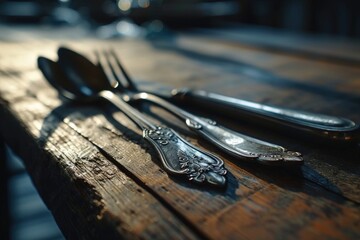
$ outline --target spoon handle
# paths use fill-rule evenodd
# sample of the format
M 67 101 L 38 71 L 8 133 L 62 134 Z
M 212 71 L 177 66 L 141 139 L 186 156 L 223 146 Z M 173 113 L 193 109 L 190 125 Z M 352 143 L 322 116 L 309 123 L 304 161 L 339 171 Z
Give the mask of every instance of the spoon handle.
M 199 183 L 207 183 L 219 187 L 224 186 L 226 182 L 225 175 L 227 172 L 223 166 L 223 161 L 214 155 L 201 150 L 192 145 L 182 138 L 171 129 L 167 128 L 158 127 L 154 130 L 146 129 L 143 130 L 143 137 L 154 146 L 161 157 L 162 162 L 166 169 L 170 172 L 177 175 L 182 174 L 186 175 L 190 181 L 193 181 Z
M 215 121 L 195 116 L 179 108 L 163 99 L 149 93 L 140 93 L 132 95 L 133 100 L 140 99 L 149 101 L 171 112 L 183 120 L 184 120 L 189 129 L 202 137 L 229 154 L 247 160 L 267 165 L 295 165 L 302 164 L 303 160 L 300 153 L 289 151 L 280 146 L 256 139 L 231 130 L 219 125 Z
M 105 90 L 100 92 L 99 91 L 99 96 L 109 101 L 126 115 L 135 123 L 142 129 L 156 129 L 156 126 L 148 120 L 147 119 L 144 115 L 125 102 L 122 98 L 110 91 Z
M 174 130 L 154 125 L 141 113 L 129 105 L 119 96 L 109 91 L 102 91 L 98 94 L 109 101 L 135 122 L 143 131 L 143 136 L 156 150 L 161 159 L 163 165 L 166 171 L 171 174 L 183 176 L 186 176 L 189 181 L 199 183 L 211 185 L 215 187 L 221 187 L 225 186 L 226 182 L 225 176 L 227 172 L 223 166 L 224 162 L 216 156 L 201 150 L 191 144 L 179 136 Z

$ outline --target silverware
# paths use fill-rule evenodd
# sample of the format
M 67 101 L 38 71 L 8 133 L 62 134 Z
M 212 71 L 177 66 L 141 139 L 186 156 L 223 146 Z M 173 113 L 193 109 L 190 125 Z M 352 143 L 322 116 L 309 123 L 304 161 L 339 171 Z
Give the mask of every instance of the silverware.
M 226 115 L 243 120 L 247 119 L 259 125 L 268 126 L 286 131 L 293 131 L 297 134 L 322 140 L 329 140 L 332 142 L 357 142 L 360 135 L 359 125 L 348 119 L 339 117 L 288 109 L 256 103 L 235 98 L 225 96 L 200 90 L 191 90 L 186 88 L 169 90 L 169 89 L 157 89 L 152 88 L 151 91 L 144 91 L 153 96 L 157 96 L 167 100 L 170 100 L 180 104 L 191 104 L 191 106 L 197 106 L 203 110 L 209 109 L 208 111 L 215 109 L 223 115 Z M 114 62 L 118 67 L 117 73 L 121 72 L 124 77 L 123 79 L 127 82 L 127 89 L 137 92 L 139 91 L 127 73 L 117 57 L 114 57 Z
M 121 65 L 116 55 L 112 50 L 108 52 L 96 52 L 97 58 L 105 74 L 114 88 L 118 89 L 126 100 L 144 100 L 155 104 L 167 110 L 175 115 L 185 123 L 189 129 L 212 144 L 229 154 L 246 160 L 268 165 L 274 165 L 278 164 L 285 165 L 295 165 L 302 164 L 303 160 L 300 153 L 289 151 L 280 146 L 256 139 L 239 133 L 226 128 L 220 125 L 213 120 L 200 117 L 183 110 L 178 107 L 159 97 L 150 93 L 137 91 L 134 83 Z M 121 73 L 127 82 L 127 87 L 123 85 L 120 78 Z M 62 51 L 67 51 L 70 56 L 78 54 L 65 49 Z M 78 56 L 80 61 L 82 56 Z
M 225 176 L 227 172 L 223 165 L 224 164 L 222 160 L 210 153 L 203 151 L 192 145 L 178 135 L 174 130 L 153 124 L 148 118 L 125 102 L 121 97 L 112 92 L 110 84 L 106 86 L 104 80 L 101 86 L 97 84 L 91 84 L 83 80 L 88 76 L 88 72 L 86 68 L 77 68 L 77 64 L 73 65 L 71 60 L 68 62 L 64 62 L 66 58 L 66 53 L 59 51 L 59 61 L 64 68 L 60 68 L 58 64 L 48 59 L 41 57 L 38 58 L 38 65 L 49 83 L 57 89 L 61 95 L 70 100 L 83 101 L 95 101 L 101 98 L 105 99 L 110 102 L 122 111 L 140 127 L 143 131 L 143 136 L 156 150 L 161 160 L 165 170 L 170 174 L 185 176 L 192 182 L 207 184 L 218 187 L 222 187 L 226 185 L 226 180 Z
M 349 119 L 333 116 L 283 108 L 256 103 L 200 90 L 178 89 L 173 89 L 172 96 L 177 102 L 190 103 L 196 106 L 203 106 L 206 104 L 209 109 L 217 109 L 226 115 L 234 117 L 235 116 L 242 120 L 247 119 L 256 124 L 266 126 L 287 132 L 291 131 L 295 133 L 299 136 L 306 137 L 309 139 L 338 143 L 350 143 L 357 142 L 360 136 L 359 125 Z
M 200 117 L 190 113 L 151 93 L 138 91 L 135 84 L 126 72 L 120 63 L 116 54 L 112 51 L 109 51 L 102 54 L 97 53 L 97 58 L 102 62 L 108 62 L 109 68 L 103 70 L 119 74 L 113 74 L 112 83 L 127 99 L 132 101 L 143 100 L 153 103 L 167 110 L 172 113 L 180 119 L 184 121 L 188 128 L 209 142 L 227 153 L 239 158 L 258 163 L 268 165 L 275 165 L 279 164 L 284 165 L 298 165 L 304 163 L 300 153 L 290 151 L 280 146 L 256 139 L 237 132 L 233 131 L 222 126 L 210 119 Z M 127 87 L 122 84 L 120 74 L 121 72 L 124 79 L 127 83 Z

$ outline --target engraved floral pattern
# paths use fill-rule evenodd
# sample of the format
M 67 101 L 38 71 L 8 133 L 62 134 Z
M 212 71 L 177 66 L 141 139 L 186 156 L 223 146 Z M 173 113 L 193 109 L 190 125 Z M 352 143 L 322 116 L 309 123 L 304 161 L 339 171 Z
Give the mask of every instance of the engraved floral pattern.
M 170 141 L 176 142 L 177 140 L 173 133 L 166 128 L 158 127 L 154 130 L 149 130 L 148 135 L 150 138 L 154 140 L 163 145 L 167 145 Z
M 223 166 L 223 162 L 212 158 L 210 159 L 205 159 L 195 154 L 188 155 L 188 154 L 180 150 L 179 149 L 177 153 L 179 160 L 181 169 L 185 170 L 185 173 L 188 174 L 189 180 L 192 180 L 198 182 L 204 182 L 206 179 L 206 175 L 209 174 L 213 174 L 221 176 L 224 176 L 227 172 L 225 168 Z
M 221 187 L 225 186 L 227 181 L 225 176 L 227 172 L 223 166 L 224 164 L 222 160 L 213 155 L 202 151 L 189 143 L 183 139 L 172 130 L 167 128 L 157 127 L 154 129 L 144 129 L 143 136 L 156 148 L 163 163 L 165 170 L 172 174 L 182 175 L 190 181 L 198 183 L 209 184 L 212 186 Z
M 285 150 L 284 152 L 280 152 L 277 154 L 257 154 L 259 155 L 257 157 L 259 161 L 265 161 L 272 162 L 277 161 L 275 162 L 282 161 L 286 161 L 301 162 L 303 161 L 301 153 L 297 152 L 287 151 Z

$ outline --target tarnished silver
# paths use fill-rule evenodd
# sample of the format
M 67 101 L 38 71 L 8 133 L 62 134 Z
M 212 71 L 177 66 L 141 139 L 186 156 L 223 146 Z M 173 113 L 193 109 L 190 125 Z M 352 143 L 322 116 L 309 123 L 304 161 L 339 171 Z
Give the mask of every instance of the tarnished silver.
M 191 118 L 193 119 L 188 118 L 186 121 L 187 126 L 210 141 L 216 142 L 218 146 L 234 156 L 242 156 L 246 159 L 268 165 L 275 164 L 295 164 L 302 163 L 303 160 L 300 153 L 289 151 L 280 146 L 247 136 L 231 130 L 219 125 L 214 121 L 198 117 Z
M 189 143 L 178 135 L 173 130 L 154 125 L 148 118 L 125 102 L 120 96 L 108 90 L 102 90 L 100 91 L 84 81 L 80 81 L 83 73 L 79 72 L 76 66 L 72 66 L 71 62 L 63 62 L 63 64 L 67 63 L 62 70 L 57 63 L 45 58 L 41 57 L 38 60 L 38 64 L 46 78 L 57 89 L 61 95 L 70 100 L 85 101 L 93 101 L 102 98 L 107 100 L 122 111 L 140 127 L 143 131 L 143 137 L 157 150 L 164 168 L 168 173 L 183 176 L 191 182 L 199 183 L 217 187 L 223 187 L 226 183 L 226 175 L 227 171 L 222 160 L 211 154 L 201 150 Z M 59 51 L 59 60 L 66 61 L 68 56 L 67 55 L 69 50 L 63 49 Z
M 192 114 L 151 93 L 145 92 L 137 92 L 135 85 L 120 63 L 116 55 L 113 51 L 105 52 L 102 57 L 98 52 L 97 54 L 99 59 L 106 58 L 107 62 L 112 69 L 112 73 L 122 73 L 122 74 L 130 87 L 124 88 L 117 74 L 117 78 L 113 77 L 111 80 L 122 93 L 123 97 L 127 100 L 145 100 L 155 104 L 169 111 L 184 121 L 190 130 L 191 130 L 201 137 L 218 147 L 222 150 L 236 157 L 266 165 L 295 165 L 303 163 L 303 159 L 300 153 L 289 151 L 280 146 L 256 139 L 223 127 L 212 120 L 199 117 Z
M 223 167 L 223 161 L 211 154 L 200 150 L 191 145 L 183 139 L 171 129 L 167 128 L 158 127 L 155 129 L 144 129 L 143 134 L 144 138 L 153 144 L 156 148 L 160 155 L 162 155 L 163 164 L 170 171 L 175 174 L 186 174 L 189 180 L 201 183 L 205 181 L 215 185 L 225 185 L 225 178 L 223 177 L 226 173 L 226 171 Z
M 233 116 L 238 114 L 244 117 L 248 117 L 264 125 L 271 123 L 271 126 L 276 126 L 288 130 L 293 130 L 300 134 L 307 136 L 318 137 L 323 140 L 329 140 L 335 142 L 352 142 L 357 141 L 360 136 L 359 125 L 349 119 L 304 111 L 283 108 L 261 104 L 244 100 L 221 95 L 200 90 L 192 90 L 183 88 L 185 89 L 173 89 L 172 94 L 173 98 L 182 101 L 186 100 L 195 104 L 206 104 L 211 107 L 221 110 L 226 114 L 228 111 Z
M 143 136 L 157 151 L 164 166 L 166 171 L 172 174 L 187 176 L 188 180 L 199 183 L 206 183 L 215 186 L 223 186 L 226 184 L 226 180 L 225 176 L 227 172 L 224 166 L 223 161 L 214 155 L 201 150 L 180 137 L 175 131 L 169 128 L 165 128 L 153 124 L 141 113 L 123 101 L 121 97 L 109 91 L 102 91 L 98 94 L 109 101 L 116 106 L 137 124 L 143 131 Z

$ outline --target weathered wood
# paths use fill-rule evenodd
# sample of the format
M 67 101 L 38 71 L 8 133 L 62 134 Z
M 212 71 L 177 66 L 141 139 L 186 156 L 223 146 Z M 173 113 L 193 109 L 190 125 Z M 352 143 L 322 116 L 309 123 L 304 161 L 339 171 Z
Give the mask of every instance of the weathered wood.
M 214 191 L 182 183 L 164 172 L 154 152 L 141 137 L 141 133 L 129 119 L 108 104 L 100 103 L 94 106 L 86 105 L 61 105 L 54 90 L 49 87 L 37 70 L 30 68 L 26 71 L 7 66 L 0 80 L 0 95 L 2 102 L 1 132 L 7 133 L 6 140 L 22 155 L 39 191 L 67 236 L 75 238 L 100 236 L 105 230 L 110 237 L 122 236 L 126 238 L 189 238 L 230 239 L 257 238 L 261 239 L 290 238 L 334 238 L 355 239 L 359 237 L 360 209 L 360 187 L 358 153 L 353 149 L 330 149 L 270 131 L 256 128 L 244 122 L 240 125 L 218 116 L 221 121 L 233 128 L 304 153 L 305 166 L 300 170 L 275 169 L 243 163 L 217 151 L 207 144 L 189 137 L 189 140 L 222 156 L 229 171 L 229 183 L 225 191 Z M 184 85 L 201 88 L 253 100 L 309 110 L 327 111 L 360 120 L 359 114 L 354 111 L 360 105 L 350 100 L 359 97 L 359 90 L 350 87 L 340 88 L 336 85 L 327 86 L 326 76 L 337 78 L 352 87 L 358 69 L 302 59 L 290 56 L 265 53 L 256 50 L 211 43 L 201 44 L 200 40 L 183 38 L 179 43 L 165 47 L 140 41 L 70 43 L 80 50 L 86 50 L 103 45 L 116 47 L 130 73 L 141 83 L 152 81 L 176 87 Z M 314 74 L 308 79 L 299 73 L 302 69 L 291 71 L 284 77 L 280 66 L 286 63 L 288 67 L 300 65 L 310 67 Z M 254 75 L 259 68 L 265 68 L 264 72 L 281 76 L 279 85 L 268 84 L 262 76 Z M 54 52 L 57 44 L 51 43 L 43 52 L 38 48 L 29 54 Z M 352 96 L 340 101 L 331 98 L 332 93 Z M 317 89 L 327 88 L 325 96 L 316 91 L 305 92 L 313 86 Z M 324 76 L 324 80 L 316 79 L 317 74 Z M 15 129 L 17 136 L 9 135 Z M 151 111 L 160 112 L 155 107 Z M 3 127 L 5 123 L 12 126 Z
M 80 136 L 58 118 L 51 115 L 51 111 L 35 98 L 27 95 L 23 95 L 9 100 L 10 104 L 1 108 L 1 130 L 6 140 L 24 159 L 26 167 L 45 202 L 54 215 L 65 236 L 71 239 L 89 239 L 98 238 L 115 239 L 121 237 L 129 239 L 137 238 L 142 239 L 168 239 L 199 238 L 193 232 L 158 202 L 158 200 L 114 166 L 114 164 L 101 154 L 97 148 Z M 13 82 L 14 86 L 21 87 Z
M 304 91 L 319 84 L 319 79 L 324 82 L 330 77 L 340 79 L 344 83 L 350 83 L 360 73 L 359 69 L 351 67 L 345 68 L 326 63 L 319 63 L 309 60 L 298 59 L 293 57 L 278 55 L 270 57 L 260 51 L 243 56 L 243 49 L 225 47 L 217 44 L 207 48 L 201 42 L 191 38 L 191 40 L 183 41 L 181 46 L 186 46 L 196 53 L 206 53 L 201 64 L 197 58 L 188 57 L 184 58 L 180 56 L 171 48 L 167 48 L 162 51 L 154 51 L 145 44 L 130 43 L 142 53 L 150 56 L 157 61 L 147 61 L 132 57 L 130 53 L 126 54 L 131 48 L 122 47 L 126 51 L 118 51 L 128 65 L 131 73 L 138 79 L 148 79 L 165 84 L 169 84 L 179 87 L 185 84 L 189 86 L 205 88 L 210 91 L 214 91 L 264 103 L 274 104 L 285 107 L 325 113 L 347 117 L 360 123 L 359 104 L 351 99 L 339 99 L 331 95 L 323 96 L 321 92 L 308 93 Z M 359 170 L 358 159 L 360 159 L 360 152 L 356 149 L 328 149 L 318 146 L 314 149 L 311 143 L 307 143 L 293 136 L 279 137 L 276 132 L 260 132 L 255 129 L 248 129 L 249 125 L 239 126 L 233 124 L 231 126 L 235 129 L 285 146 L 291 149 L 298 149 L 309 154 L 306 163 L 311 165 L 304 174 L 314 181 L 330 189 L 341 192 L 359 203 L 359 185 L 355 184 Z M 257 59 L 266 59 L 269 64 L 276 58 L 283 62 L 289 62 L 301 66 L 312 66 L 312 70 L 318 74 L 324 74 L 323 78 L 311 78 L 311 85 L 304 89 L 300 89 L 286 85 L 282 87 L 272 85 L 262 81 L 253 83 L 256 76 L 243 78 L 242 69 L 238 70 L 238 65 L 233 66 L 220 61 L 219 66 L 214 70 L 213 63 L 205 60 L 212 56 L 209 52 L 216 52 L 217 56 L 224 55 L 231 59 L 241 57 L 245 60 L 259 64 Z M 306 79 L 297 71 L 293 71 L 291 81 L 303 83 Z M 355 96 L 359 96 L 359 89 L 351 87 L 346 90 Z M 329 84 L 325 86 L 333 92 L 338 93 L 337 85 Z M 346 182 L 337 187 L 331 182 Z M 206 64 L 207 68 L 199 67 Z M 202 84 L 205 78 L 207 84 Z M 170 72 L 181 73 L 175 75 Z M 266 66 L 265 62 L 260 66 Z M 216 75 L 212 74 L 216 69 Z M 280 82 L 286 81 L 280 78 Z M 144 76 L 138 75 L 143 72 Z M 273 67 L 275 73 L 277 68 Z M 258 58 L 255 54 L 260 55 Z

